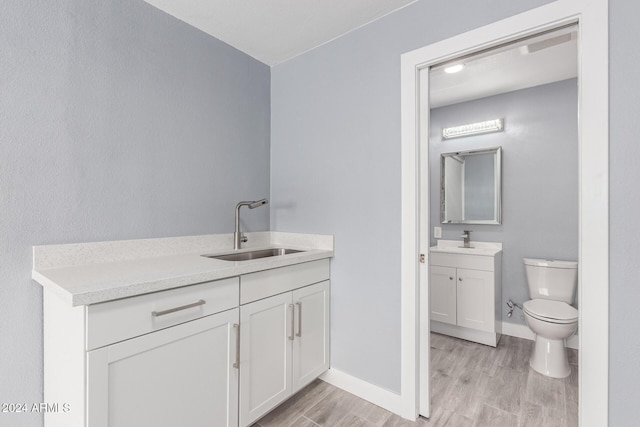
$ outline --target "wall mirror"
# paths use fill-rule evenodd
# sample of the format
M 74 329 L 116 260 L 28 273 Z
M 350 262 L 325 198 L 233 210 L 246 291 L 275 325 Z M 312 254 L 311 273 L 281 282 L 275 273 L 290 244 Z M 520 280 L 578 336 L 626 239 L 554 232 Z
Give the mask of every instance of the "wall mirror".
M 445 153 L 441 154 L 441 222 L 453 224 L 501 224 L 501 147 L 487 149 L 459 152 Z

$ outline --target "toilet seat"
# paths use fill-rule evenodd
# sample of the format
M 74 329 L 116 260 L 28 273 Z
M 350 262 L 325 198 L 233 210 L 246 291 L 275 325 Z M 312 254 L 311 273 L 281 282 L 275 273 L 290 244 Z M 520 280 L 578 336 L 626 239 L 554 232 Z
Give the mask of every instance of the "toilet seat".
M 578 320 L 578 310 L 566 303 L 559 301 L 540 299 L 533 299 L 523 303 L 523 311 L 530 316 L 539 320 L 551 323 L 564 324 L 573 323 Z

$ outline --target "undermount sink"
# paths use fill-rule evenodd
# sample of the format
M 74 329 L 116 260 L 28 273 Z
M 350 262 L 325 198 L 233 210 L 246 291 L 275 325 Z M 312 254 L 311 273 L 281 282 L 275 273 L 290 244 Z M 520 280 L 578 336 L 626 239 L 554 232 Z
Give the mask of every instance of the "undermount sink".
M 228 261 L 243 261 L 269 257 L 278 256 L 302 252 L 301 250 L 290 249 L 282 248 L 271 248 L 273 249 L 268 249 L 251 251 L 216 255 L 201 255 L 204 257 L 211 258 Z

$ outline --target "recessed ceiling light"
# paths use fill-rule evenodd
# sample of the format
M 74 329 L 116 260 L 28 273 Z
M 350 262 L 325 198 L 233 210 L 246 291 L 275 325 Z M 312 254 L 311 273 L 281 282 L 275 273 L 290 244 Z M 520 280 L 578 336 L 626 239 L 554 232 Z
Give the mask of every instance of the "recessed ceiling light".
M 464 67 L 464 64 L 458 64 L 451 66 L 444 69 L 445 72 L 451 74 L 460 72 Z

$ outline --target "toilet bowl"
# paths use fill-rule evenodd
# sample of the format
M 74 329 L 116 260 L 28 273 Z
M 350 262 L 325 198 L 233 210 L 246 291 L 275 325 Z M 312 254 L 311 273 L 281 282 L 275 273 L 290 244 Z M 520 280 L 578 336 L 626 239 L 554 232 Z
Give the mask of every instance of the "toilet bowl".
M 524 261 L 529 291 L 530 300 L 523 303 L 523 310 L 526 323 L 536 336 L 535 344 L 530 360 L 530 366 L 538 372 L 549 377 L 560 378 L 566 377 L 571 373 L 565 347 L 565 340 L 575 333 L 578 325 L 579 311 L 570 305 L 573 301 L 577 284 L 577 262 L 569 261 L 559 261 L 525 258 Z
M 578 310 L 563 302 L 540 299 L 534 299 L 524 302 L 523 309 L 526 323 L 536 335 L 535 345 L 530 360 L 530 366 L 538 372 L 549 377 L 560 378 L 567 377 L 571 372 L 565 346 L 565 340 L 576 332 L 578 321 Z

